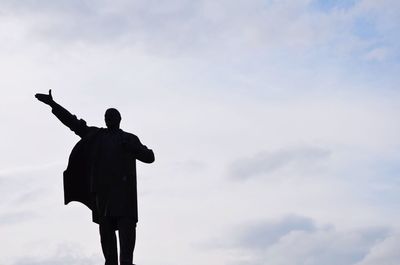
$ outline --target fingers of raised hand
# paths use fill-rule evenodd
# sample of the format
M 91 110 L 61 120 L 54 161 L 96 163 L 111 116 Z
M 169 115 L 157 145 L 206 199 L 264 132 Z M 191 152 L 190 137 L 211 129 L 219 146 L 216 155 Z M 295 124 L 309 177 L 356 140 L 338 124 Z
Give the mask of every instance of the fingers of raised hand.
M 43 98 L 43 94 L 41 94 L 37 93 L 36 95 L 35 93 L 35 97 L 38 99 L 39 99 Z

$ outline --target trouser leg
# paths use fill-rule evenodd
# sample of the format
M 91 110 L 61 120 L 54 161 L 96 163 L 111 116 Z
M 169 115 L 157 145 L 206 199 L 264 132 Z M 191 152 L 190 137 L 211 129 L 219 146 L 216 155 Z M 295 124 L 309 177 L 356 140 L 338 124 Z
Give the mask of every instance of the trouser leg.
M 133 254 L 135 246 L 136 238 L 136 221 L 135 221 L 131 218 L 120 218 L 118 221 L 119 238 L 120 248 L 120 264 L 123 265 L 132 265 L 133 259 Z
M 105 265 L 118 265 L 117 242 L 116 240 L 115 227 L 111 218 L 107 217 L 102 217 L 100 221 L 99 222 L 99 227 L 102 250 L 105 258 Z

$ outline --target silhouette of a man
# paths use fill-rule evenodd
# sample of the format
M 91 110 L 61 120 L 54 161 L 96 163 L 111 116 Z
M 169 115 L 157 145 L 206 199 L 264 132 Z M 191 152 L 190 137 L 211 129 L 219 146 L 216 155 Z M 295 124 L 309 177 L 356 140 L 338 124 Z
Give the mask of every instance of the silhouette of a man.
M 52 113 L 65 125 L 82 139 L 75 146 L 70 155 L 68 165 L 63 175 L 64 187 L 64 203 L 67 204 L 72 201 L 81 202 L 91 209 L 93 222 L 98 223 L 102 248 L 105 259 L 105 265 L 118 265 L 117 243 L 115 230 L 118 230 L 120 249 L 120 265 L 132 265 L 133 255 L 136 238 L 136 224 L 138 220 L 137 203 L 136 168 L 136 159 L 146 163 L 151 163 L 155 160 L 153 151 L 141 143 L 138 137 L 133 134 L 125 132 L 120 129 L 121 116 L 117 109 L 111 108 L 105 112 L 105 122 L 107 128 L 89 127 L 84 120 L 78 118 L 54 101 L 50 89 L 49 94 L 36 94 L 35 97 L 52 108 Z

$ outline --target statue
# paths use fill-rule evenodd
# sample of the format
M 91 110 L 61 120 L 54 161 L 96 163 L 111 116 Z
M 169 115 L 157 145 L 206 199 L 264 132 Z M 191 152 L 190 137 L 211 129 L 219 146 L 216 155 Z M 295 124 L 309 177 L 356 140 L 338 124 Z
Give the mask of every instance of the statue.
M 146 163 L 151 163 L 155 160 L 153 151 L 142 144 L 136 135 L 123 131 L 120 127 L 121 116 L 118 110 L 114 108 L 107 109 L 105 113 L 106 128 L 92 127 L 87 125 L 83 119 L 79 119 L 53 100 L 51 89 L 48 94 L 36 94 L 35 97 L 52 108 L 52 113 L 65 125 L 81 138 L 71 152 L 67 168 L 63 173 L 64 195 L 64 203 L 67 204 L 72 201 L 80 202 L 87 206 L 92 212 L 92 220 L 99 225 L 99 230 L 102 249 L 105 259 L 105 265 L 118 265 L 116 230 L 118 230 L 118 234 L 120 246 L 120 265 L 132 265 L 133 255 L 136 239 L 136 226 L 138 219 L 136 171 L 136 160 Z

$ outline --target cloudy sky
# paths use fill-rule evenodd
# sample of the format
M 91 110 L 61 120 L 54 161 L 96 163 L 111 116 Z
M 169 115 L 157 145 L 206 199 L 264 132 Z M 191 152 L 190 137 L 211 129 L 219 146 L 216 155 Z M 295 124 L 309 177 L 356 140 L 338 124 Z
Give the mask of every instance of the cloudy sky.
M 138 167 L 139 211 L 138 236 L 134 262 L 151 265 L 398 265 L 400 261 L 400 124 L 398 116 L 400 109 L 400 2 L 395 0 L 124 0 L 0 0 L 0 67 L 1 107 L 0 212 L 0 264 L 21 265 L 94 265 L 103 263 L 97 226 L 91 222 L 90 211 L 78 203 L 63 206 L 62 172 L 65 168 L 70 150 L 79 139 L 52 115 L 49 108 L 35 100 L 34 94 L 52 89 L 55 100 L 91 125 L 104 126 L 103 113 L 109 107 L 117 107 L 122 115 L 122 128 L 139 136 L 142 142 L 155 151 L 156 163 Z

